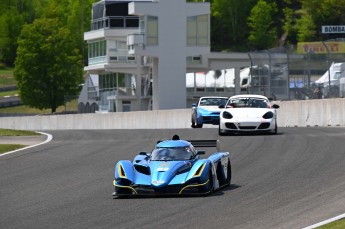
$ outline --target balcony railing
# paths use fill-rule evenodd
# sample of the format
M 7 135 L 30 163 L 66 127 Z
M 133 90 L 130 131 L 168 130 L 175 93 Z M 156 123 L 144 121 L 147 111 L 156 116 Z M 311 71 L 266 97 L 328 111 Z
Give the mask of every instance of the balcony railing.
M 88 64 L 89 66 L 91 65 L 95 65 L 99 64 L 106 63 L 106 56 L 97 56 L 99 57 L 94 57 L 90 58 L 89 56 L 88 60 Z
M 139 17 L 137 16 L 108 16 L 110 17 L 99 18 L 101 19 L 96 19 L 91 21 L 91 30 L 96 30 L 110 28 L 139 28 Z

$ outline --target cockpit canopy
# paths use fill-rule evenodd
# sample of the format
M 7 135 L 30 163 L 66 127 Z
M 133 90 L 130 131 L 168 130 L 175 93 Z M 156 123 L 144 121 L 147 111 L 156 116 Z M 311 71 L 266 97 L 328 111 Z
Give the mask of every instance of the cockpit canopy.
M 152 151 L 151 156 L 151 160 L 161 160 L 165 161 L 170 160 L 189 160 L 193 158 L 196 154 L 195 150 L 193 149 L 189 146 L 184 146 L 186 147 L 157 147 Z

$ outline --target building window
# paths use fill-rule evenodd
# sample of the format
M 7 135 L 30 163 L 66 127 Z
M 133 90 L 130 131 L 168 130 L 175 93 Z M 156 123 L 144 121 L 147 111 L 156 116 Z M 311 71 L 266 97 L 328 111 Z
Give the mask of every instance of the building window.
M 100 100 L 99 104 L 100 110 L 104 110 L 113 111 L 113 105 L 111 101 L 112 100 L 114 99 L 116 95 L 123 96 L 131 96 L 135 95 L 135 91 L 132 89 L 136 87 L 136 85 L 131 85 L 134 83 L 132 79 L 133 75 L 122 73 L 113 73 L 109 74 L 103 74 L 99 75 L 99 96 Z M 130 105 L 129 108 L 130 110 Z
M 131 110 L 131 102 L 129 101 L 122 101 L 122 104 L 123 112 L 130 112 Z
M 118 41 L 115 43 L 117 43 L 117 47 L 120 51 L 121 50 L 127 51 L 128 50 L 127 43 L 122 41 Z
M 116 74 L 112 73 L 114 74 L 105 74 L 99 75 L 99 84 L 100 106 L 100 110 L 109 110 L 109 102 L 108 97 L 110 96 L 114 96 L 116 92 L 117 86 L 117 78 Z
M 151 16 L 147 16 L 147 40 L 146 44 L 149 45 L 158 45 L 158 17 Z
M 106 41 L 104 40 L 100 40 L 98 41 L 90 42 L 88 45 L 88 49 L 89 58 L 92 58 L 101 56 L 105 56 L 106 54 Z
M 101 63 L 104 63 L 106 59 L 106 55 L 107 45 L 105 40 L 97 40 L 99 41 L 94 41 L 89 43 L 88 46 L 88 51 L 89 65 Z
M 209 37 L 208 32 L 209 28 L 208 15 L 198 15 L 200 16 L 196 16 L 188 17 L 187 22 L 187 45 L 209 45 Z

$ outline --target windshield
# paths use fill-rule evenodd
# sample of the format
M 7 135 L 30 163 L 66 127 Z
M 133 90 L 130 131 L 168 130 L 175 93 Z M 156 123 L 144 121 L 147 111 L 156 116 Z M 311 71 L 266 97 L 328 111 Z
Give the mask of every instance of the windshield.
M 154 149 L 151 155 L 151 160 L 165 160 L 163 161 L 170 160 L 190 160 L 192 157 L 193 156 L 192 151 L 189 147 L 174 147 L 172 148 L 158 148 Z
M 334 76 L 335 79 L 340 79 L 341 77 L 341 72 L 336 72 Z
M 202 98 L 200 101 L 199 105 L 202 106 L 214 106 L 225 105 L 227 101 L 227 98 Z
M 267 100 L 266 99 L 258 98 L 235 98 L 228 101 L 227 107 L 238 108 L 248 107 L 261 108 L 268 108 L 269 106 L 269 104 Z

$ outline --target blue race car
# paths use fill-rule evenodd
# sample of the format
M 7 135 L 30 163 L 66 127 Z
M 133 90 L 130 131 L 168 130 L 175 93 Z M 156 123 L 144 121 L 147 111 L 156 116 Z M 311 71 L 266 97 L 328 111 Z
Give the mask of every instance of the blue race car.
M 204 123 L 205 124 L 210 124 L 217 125 L 219 124 L 221 108 L 218 107 L 220 106 L 224 106 L 228 100 L 228 97 L 207 96 L 209 97 L 201 97 L 198 102 L 197 104 L 192 104 L 192 114 L 191 116 L 192 128 L 202 128 Z
M 205 154 L 205 150 L 196 150 L 195 147 L 217 147 L 217 151 L 219 151 L 219 140 L 195 140 L 190 141 L 182 140 L 175 134 L 172 140 L 159 141 L 151 153 L 142 152 L 134 158 L 133 162 L 126 160 L 120 160 L 115 167 L 115 177 L 113 184 L 115 188 L 114 197 L 144 195 L 205 195 L 225 186 L 230 185 L 231 179 L 231 164 L 228 152 L 215 152 L 205 159 L 201 159 L 200 155 Z

